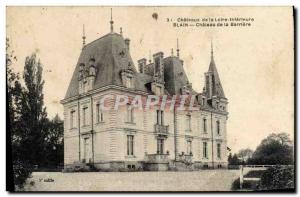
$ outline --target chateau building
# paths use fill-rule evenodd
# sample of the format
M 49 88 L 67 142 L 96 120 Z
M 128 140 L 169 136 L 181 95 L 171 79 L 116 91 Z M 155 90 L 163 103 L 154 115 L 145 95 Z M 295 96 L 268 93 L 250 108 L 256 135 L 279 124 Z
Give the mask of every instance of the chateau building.
M 153 62 L 144 58 L 137 61 L 137 69 L 130 55 L 130 40 L 123 37 L 122 32 L 116 34 L 113 29 L 113 21 L 110 21 L 111 32 L 87 44 L 83 34 L 83 47 L 67 91 L 65 97 L 61 102 L 64 107 L 64 162 L 65 168 L 79 164 L 88 165 L 98 169 L 112 170 L 121 169 L 166 170 L 178 169 L 177 170 L 227 167 L 227 135 L 226 124 L 228 116 L 227 107 L 228 102 L 224 93 L 214 59 L 213 48 L 211 52 L 211 60 L 205 76 L 205 86 L 201 93 L 195 92 L 183 68 L 184 62 L 180 57 L 180 51 L 177 44 L 176 56 L 172 52 L 170 56 L 164 57 L 164 52 L 158 52 L 153 55 Z M 133 108 L 131 101 L 137 95 L 146 100 L 149 95 L 168 96 L 180 95 L 195 96 L 194 107 L 199 110 L 178 110 L 177 104 L 172 111 L 170 105 L 161 110 L 159 103 L 148 109 Z M 111 95 L 123 95 L 129 98 L 128 103 L 117 109 L 113 108 L 116 101 Z M 104 97 L 106 110 L 101 106 Z

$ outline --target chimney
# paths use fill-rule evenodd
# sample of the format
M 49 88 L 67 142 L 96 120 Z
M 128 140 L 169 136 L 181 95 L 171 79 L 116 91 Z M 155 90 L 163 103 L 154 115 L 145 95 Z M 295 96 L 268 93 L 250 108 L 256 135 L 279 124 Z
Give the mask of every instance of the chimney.
M 125 39 L 125 44 L 128 51 L 129 51 L 130 47 L 130 39 L 128 38 Z
M 147 60 L 144 58 L 139 60 L 138 61 L 139 71 L 140 73 L 144 73 L 144 71 L 146 64 Z
M 164 80 L 164 70 L 163 59 L 164 55 L 163 52 L 159 52 L 153 55 L 154 63 L 154 74 L 158 74 L 161 78 L 163 82 Z

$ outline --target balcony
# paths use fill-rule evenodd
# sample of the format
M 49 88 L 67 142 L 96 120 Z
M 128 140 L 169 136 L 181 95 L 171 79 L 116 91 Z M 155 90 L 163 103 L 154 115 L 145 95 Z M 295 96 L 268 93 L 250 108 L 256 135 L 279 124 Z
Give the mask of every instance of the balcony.
M 168 163 L 169 161 L 169 154 L 146 154 L 145 157 L 146 162 L 149 163 Z
M 154 126 L 154 130 L 155 134 L 160 135 L 168 135 L 169 131 L 169 126 L 156 124 Z

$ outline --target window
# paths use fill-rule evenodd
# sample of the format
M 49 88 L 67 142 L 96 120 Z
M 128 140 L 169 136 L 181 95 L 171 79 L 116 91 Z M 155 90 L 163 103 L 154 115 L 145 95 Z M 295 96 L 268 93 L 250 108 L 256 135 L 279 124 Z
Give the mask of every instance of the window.
M 84 147 L 83 146 L 84 150 L 83 154 L 85 155 L 83 155 L 84 161 L 84 162 L 88 163 L 90 159 L 90 155 L 89 142 L 89 138 L 84 138 L 84 145 L 83 143 Z
M 207 151 L 208 153 L 207 148 L 207 142 L 203 142 L 203 156 L 204 158 L 208 158 L 208 156 Z
M 219 142 L 217 145 L 217 156 L 220 160 L 221 156 L 221 145 Z
M 127 155 L 132 156 L 134 155 L 134 136 L 132 135 L 127 135 Z
M 134 122 L 133 111 L 134 113 L 134 108 L 129 104 L 127 104 L 127 122 L 133 123 Z
M 158 110 L 156 111 L 157 115 L 157 124 L 160 125 L 164 125 L 164 111 Z
M 203 133 L 207 133 L 207 122 L 205 118 L 203 120 Z
M 75 128 L 75 121 L 76 123 L 75 116 L 75 110 L 71 110 L 70 115 L 70 126 L 71 130 L 73 128 Z
M 97 121 L 97 123 L 102 122 L 103 122 L 103 113 L 101 109 L 100 110 L 100 106 L 99 102 L 96 106 Z
M 192 141 L 188 140 L 187 143 L 187 154 L 192 154 Z
M 87 118 L 86 120 L 87 113 L 87 109 L 89 108 L 85 107 L 83 109 L 82 119 L 83 125 L 84 126 L 88 125 L 87 124 Z
M 187 131 L 191 131 L 191 116 L 192 115 L 188 114 L 186 116 L 186 127 Z
M 157 153 L 159 154 L 163 154 L 164 152 L 164 139 L 157 139 Z
M 220 134 L 220 121 L 218 121 L 220 120 L 216 121 L 217 133 L 219 136 Z
M 132 88 L 132 77 L 128 76 L 127 75 L 126 82 L 126 87 L 128 88 Z

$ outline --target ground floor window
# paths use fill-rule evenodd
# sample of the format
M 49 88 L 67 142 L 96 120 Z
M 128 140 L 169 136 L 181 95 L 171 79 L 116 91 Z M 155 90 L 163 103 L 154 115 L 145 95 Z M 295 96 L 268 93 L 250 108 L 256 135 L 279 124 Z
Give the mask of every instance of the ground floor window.
M 204 158 L 208 158 L 207 144 L 207 142 L 203 142 L 203 156 Z
M 89 143 L 90 139 L 88 138 L 84 138 L 84 144 L 83 149 L 84 147 L 83 156 L 83 161 L 84 163 L 88 163 L 90 159 L 90 148 Z
M 132 135 L 127 135 L 127 155 L 131 155 L 130 156 L 134 155 L 134 136 Z
M 221 156 L 221 145 L 219 142 L 217 145 L 217 156 L 220 160 Z
M 192 141 L 188 140 L 187 143 L 187 154 L 192 154 Z

